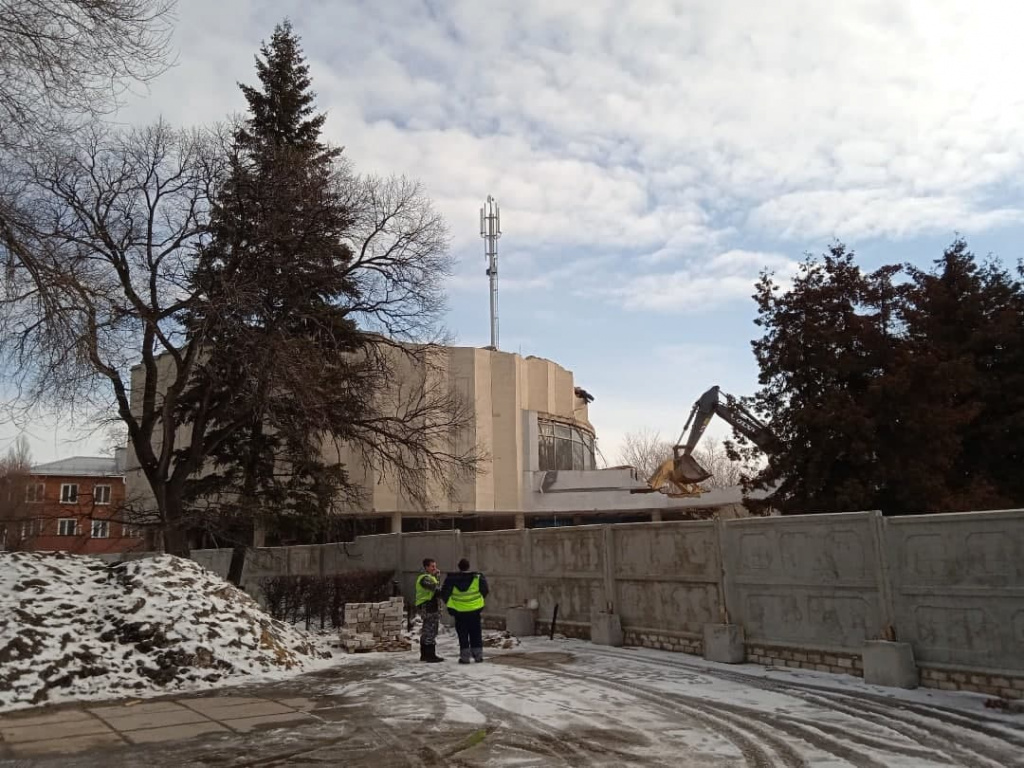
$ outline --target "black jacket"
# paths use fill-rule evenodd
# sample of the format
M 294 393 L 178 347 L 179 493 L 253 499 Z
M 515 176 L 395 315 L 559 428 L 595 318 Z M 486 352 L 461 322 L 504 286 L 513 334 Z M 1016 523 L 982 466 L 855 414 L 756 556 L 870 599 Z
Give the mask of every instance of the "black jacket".
M 476 576 L 480 577 L 479 587 L 481 595 L 486 598 L 489 592 L 489 587 L 485 577 L 482 573 L 470 571 L 465 572 L 456 572 L 448 573 L 443 584 L 440 595 L 442 603 L 446 604 L 451 595 L 454 588 L 462 590 L 468 589 L 473 580 Z

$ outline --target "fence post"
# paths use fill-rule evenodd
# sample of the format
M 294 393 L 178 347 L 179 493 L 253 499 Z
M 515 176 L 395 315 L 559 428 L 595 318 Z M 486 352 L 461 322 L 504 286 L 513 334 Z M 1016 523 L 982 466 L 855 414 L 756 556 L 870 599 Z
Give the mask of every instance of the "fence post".
M 876 580 L 879 597 L 879 614 L 881 622 L 881 639 L 894 640 L 898 639 L 892 582 L 887 551 L 885 529 L 885 520 L 880 510 L 872 510 L 872 516 L 871 523 L 873 542 L 876 555 L 874 566 Z
M 729 564 L 727 560 L 727 554 L 728 550 L 725 543 L 727 522 L 720 518 L 715 518 L 715 535 L 719 565 L 718 590 L 719 588 L 720 622 L 724 624 L 736 623 L 732 605 L 733 601 Z
M 600 606 L 598 610 L 606 610 L 610 607 L 611 612 L 618 612 L 618 599 L 615 577 L 615 556 L 614 537 L 615 531 L 613 525 L 602 525 L 604 557 L 604 588 L 606 605 Z

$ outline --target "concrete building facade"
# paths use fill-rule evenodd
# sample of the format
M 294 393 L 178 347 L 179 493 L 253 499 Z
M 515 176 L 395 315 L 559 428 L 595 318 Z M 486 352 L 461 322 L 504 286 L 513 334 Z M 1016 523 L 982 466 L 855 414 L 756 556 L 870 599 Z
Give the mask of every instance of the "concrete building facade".
M 430 490 L 426 506 L 415 503 L 387 470 L 370 466 L 356 453 L 343 447 L 328 457 L 344 462 L 350 479 L 361 491 L 362 503 L 349 507 L 348 514 L 372 524 L 364 533 L 408 530 L 521 528 L 596 522 L 615 522 L 745 516 L 739 489 L 720 489 L 695 498 L 673 498 L 660 494 L 634 494 L 647 485 L 631 466 L 597 470 L 597 434 L 590 421 L 589 406 L 593 398 L 575 383 L 572 372 L 550 360 L 484 348 L 446 347 L 438 350 L 428 375 L 441 376 L 471 409 L 471 419 L 454 439 L 459 450 L 475 445 L 482 457 L 477 475 L 458 480 L 453 496 Z M 128 494 L 136 503 L 149 493 L 133 451 L 129 450 Z M 133 371 L 132 394 L 141 393 L 143 369 Z M 410 369 L 403 374 L 413 378 L 425 374 Z

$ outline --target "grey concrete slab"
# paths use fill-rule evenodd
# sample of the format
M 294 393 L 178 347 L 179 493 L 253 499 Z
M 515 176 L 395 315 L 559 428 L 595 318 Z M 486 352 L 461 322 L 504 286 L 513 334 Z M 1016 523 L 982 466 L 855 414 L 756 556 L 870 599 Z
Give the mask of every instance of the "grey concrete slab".
M 168 726 L 128 732 L 123 734 L 125 739 L 136 744 L 184 740 L 205 734 L 221 732 L 230 733 L 227 728 L 219 724 L 207 720 L 203 722 Z
M 318 703 L 313 700 L 308 698 L 287 698 L 285 699 L 276 699 L 277 703 L 301 711 L 309 711 L 314 709 Z
M 157 711 L 141 712 L 126 711 L 106 714 L 102 718 L 117 731 L 125 732 L 202 722 L 209 719 L 202 714 L 184 707 L 178 707 L 174 709 L 162 709 Z
M 25 742 L 12 745 L 11 750 L 15 757 L 25 757 L 49 754 L 71 754 L 84 752 L 95 748 L 121 746 L 125 743 L 119 735 L 111 731 L 57 739 L 49 738 L 39 741 Z
M 277 702 L 261 699 L 252 699 L 241 702 L 224 702 L 217 698 L 182 701 L 182 703 L 209 718 L 220 721 L 260 716 L 284 714 L 294 712 L 294 708 L 286 706 Z
M 93 719 L 88 713 L 79 709 L 69 709 L 60 711 L 33 715 L 22 715 L 16 712 L 7 714 L 0 719 L 0 727 L 7 726 L 20 727 L 36 725 L 47 725 L 78 720 L 88 720 Z
M 110 733 L 111 729 L 102 721 L 88 715 L 87 718 L 32 725 L 10 725 L 5 723 L 0 726 L 0 736 L 5 742 L 12 743 L 29 742 L 47 740 L 58 741 L 66 738 L 105 733 Z
M 226 725 L 237 732 L 244 733 L 259 728 L 290 724 L 294 725 L 314 722 L 318 719 L 302 712 L 291 711 L 286 713 L 234 719 L 228 719 L 221 721 Z
M 109 716 L 114 717 L 130 714 L 134 715 L 181 710 L 182 706 L 178 702 L 174 701 L 141 702 L 134 700 L 124 704 L 112 706 L 88 707 L 87 711 L 97 716 L 105 718 Z

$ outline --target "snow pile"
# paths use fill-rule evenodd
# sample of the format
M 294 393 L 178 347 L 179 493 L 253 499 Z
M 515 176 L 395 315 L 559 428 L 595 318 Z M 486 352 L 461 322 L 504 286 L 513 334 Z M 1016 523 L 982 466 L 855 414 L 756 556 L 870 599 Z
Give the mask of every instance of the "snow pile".
M 208 687 L 233 677 L 302 671 L 330 656 L 322 640 L 268 616 L 252 598 L 193 561 L 166 555 L 109 565 L 98 559 L 61 553 L 0 553 L 0 710 L 60 700 L 105 698 Z

